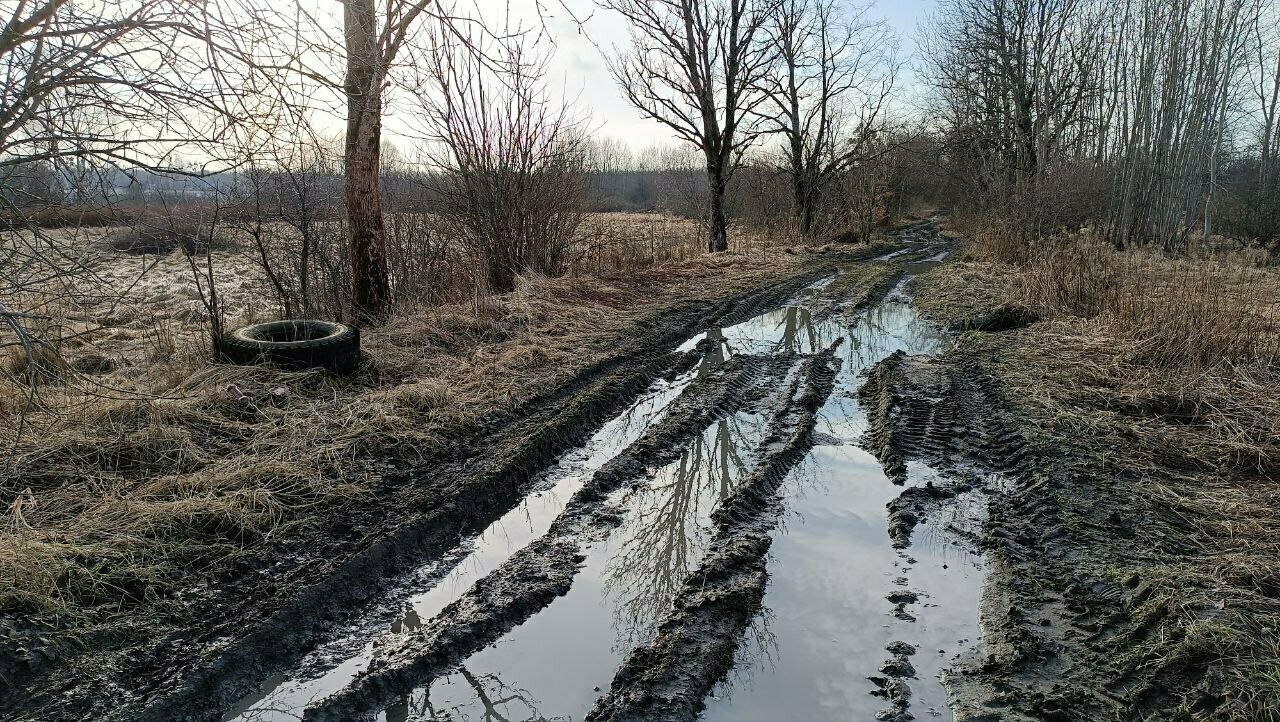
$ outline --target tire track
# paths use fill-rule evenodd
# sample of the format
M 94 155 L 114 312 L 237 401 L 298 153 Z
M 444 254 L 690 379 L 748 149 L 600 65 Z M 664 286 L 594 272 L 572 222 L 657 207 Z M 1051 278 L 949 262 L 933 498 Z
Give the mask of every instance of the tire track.
M 638 440 L 599 469 L 589 482 L 574 495 L 545 535 L 516 553 L 420 629 L 377 653 L 368 669 L 343 688 L 306 711 L 306 720 L 347 720 L 383 706 L 397 696 L 407 694 L 418 684 L 442 675 L 480 649 L 493 642 L 568 591 L 585 557 L 583 550 L 592 542 L 602 539 L 622 522 L 621 509 L 609 500 L 614 493 L 646 478 L 648 470 L 677 460 L 683 445 L 713 422 L 741 410 L 755 408 L 775 396 L 785 377 L 802 361 L 794 353 L 771 356 L 740 356 L 729 359 L 716 373 L 693 383 L 673 404 L 667 415 Z
M 610 688 L 588 716 L 587 720 L 694 720 L 702 709 L 705 697 L 731 667 L 742 634 L 760 608 L 768 578 L 766 558 L 781 509 L 776 490 L 812 446 L 812 434 L 818 410 L 830 394 L 840 363 L 835 354 L 839 341 L 821 353 L 807 359 L 787 391 L 788 402 L 770 419 L 768 434 L 760 446 L 760 464 L 711 515 L 717 530 L 700 568 L 688 577 L 671 612 L 651 642 L 633 650 L 616 673 Z

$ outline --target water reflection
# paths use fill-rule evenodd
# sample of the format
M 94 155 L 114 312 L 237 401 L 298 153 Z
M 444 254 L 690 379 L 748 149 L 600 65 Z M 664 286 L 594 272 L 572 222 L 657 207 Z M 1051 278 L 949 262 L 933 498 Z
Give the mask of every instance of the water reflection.
M 764 419 L 757 415 L 739 414 L 718 421 L 696 437 L 681 453 L 679 460 L 660 471 L 649 483 L 636 491 L 629 502 L 631 509 L 620 535 L 621 543 L 606 565 L 604 590 L 615 599 L 615 628 L 619 643 L 630 647 L 644 640 L 669 606 L 689 572 L 700 562 L 710 540 L 710 513 L 721 500 L 730 494 L 750 467 L 743 450 L 752 448 L 763 433 Z
M 566 717 L 545 717 L 538 710 L 539 702 L 526 691 L 507 684 L 495 674 L 476 674 L 465 666 L 460 666 L 455 672 L 412 694 L 403 696 L 384 710 L 382 717 L 386 722 L 491 722 L 556 722 L 570 719 Z
M 886 504 L 900 492 L 886 477 L 878 461 L 856 445 L 867 423 L 856 395 L 864 370 L 894 352 L 937 353 L 944 340 L 932 325 L 920 320 L 897 288 L 882 304 L 841 321 L 820 321 L 818 329 L 837 325 L 845 336 L 845 363 L 837 377 L 835 389 L 820 410 L 818 428 L 826 442 L 812 449 L 802 463 L 792 470 L 782 488 L 785 510 L 775 531 L 769 564 L 770 580 L 764 601 L 773 647 L 765 660 L 744 645 L 735 656 L 735 668 L 706 701 L 705 720 L 826 719 L 874 719 L 882 706 L 859 681 L 879 673 L 887 644 L 903 639 L 922 651 L 912 659 L 919 677 L 911 681 L 911 711 L 918 719 L 947 706 L 938 677 L 950 658 L 937 650 L 958 650 L 957 640 L 976 638 L 977 607 L 982 575 L 980 560 L 965 556 L 945 538 L 928 536 L 922 524 L 908 556 L 893 549 L 886 528 Z M 911 610 L 919 621 L 911 623 L 893 617 L 886 595 L 903 588 L 919 592 L 922 603 Z M 912 474 L 912 483 L 923 483 L 921 476 Z
M 583 447 L 565 455 L 535 483 L 535 491 L 477 536 L 462 543 L 453 554 L 417 569 L 398 597 L 391 596 L 341 637 L 309 654 L 291 675 L 276 675 L 264 681 L 259 690 L 239 701 L 222 719 L 239 722 L 293 722 L 301 719 L 305 706 L 342 686 L 367 667 L 376 646 L 389 626 L 420 623 L 429 619 L 522 547 L 545 532 L 569 498 L 591 474 L 667 414 L 672 403 L 693 378 L 691 373 L 671 381 L 660 381 L 597 432 Z
M 704 354 L 702 360 L 698 363 L 695 374 L 697 379 L 704 379 L 724 364 L 731 354 L 727 339 L 724 336 L 722 328 L 710 328 L 706 333 Z
M 582 719 L 621 661 L 635 645 L 648 640 L 657 623 L 665 616 L 689 572 L 699 565 L 711 538 L 710 515 L 719 500 L 732 492 L 752 467 L 755 451 L 763 437 L 766 420 L 758 414 L 740 413 L 715 421 L 691 437 L 676 460 L 652 473 L 645 481 L 611 499 L 622 517 L 619 526 L 603 541 L 591 545 L 570 590 L 493 645 L 469 657 L 463 665 L 478 678 L 502 679 L 509 706 L 497 710 L 502 715 L 519 714 L 512 719 L 540 719 L 553 712 L 565 719 Z M 481 694 L 463 695 L 468 684 L 461 670 L 415 691 L 419 710 L 429 702 L 437 710 L 448 709 L 452 719 L 492 719 Z M 548 664 L 548 650 L 556 649 L 555 664 Z
M 701 349 L 702 357 L 691 371 L 673 382 L 659 384 L 603 428 L 585 447 L 566 456 L 549 474 L 543 496 L 533 495 L 476 539 L 446 576 L 434 571 L 430 588 L 392 605 L 378 625 L 354 630 L 344 647 L 312 664 L 323 672 L 290 680 L 261 700 L 246 700 L 252 711 L 241 719 L 279 720 L 299 718 L 305 704 L 341 686 L 367 664 L 375 639 L 390 627 L 392 635 L 416 629 L 517 550 L 544 533 L 567 499 L 592 473 L 662 418 L 689 382 L 712 375 L 734 354 L 815 353 L 843 336 L 845 363 L 834 392 L 820 412 L 820 428 L 834 440 L 809 455 L 791 474 L 783 530 L 792 525 L 799 532 L 783 534 L 800 545 L 780 546 L 782 558 L 769 563 L 784 585 L 789 569 L 804 593 L 769 597 L 765 602 L 783 617 L 778 625 L 766 607 L 740 646 L 732 686 L 751 688 L 752 677 L 773 678 L 773 661 L 794 662 L 796 640 L 812 645 L 813 630 L 833 622 L 878 628 L 878 620 L 834 612 L 864 603 L 866 609 L 879 609 L 881 600 L 859 601 L 860 589 L 876 586 L 867 580 L 886 559 L 873 552 L 852 566 L 840 557 L 885 541 L 882 491 L 874 487 L 879 466 L 853 448 L 866 422 L 854 394 L 861 371 L 899 348 L 916 353 L 937 351 L 941 342 L 901 299 L 892 298 L 868 311 L 841 318 L 816 318 L 809 304 L 799 302 L 732 326 L 714 328 L 682 345 L 681 350 Z M 691 571 L 699 565 L 711 536 L 710 514 L 750 470 L 767 421 L 759 415 L 741 413 L 716 421 L 689 440 L 677 459 L 620 498 L 621 525 L 605 542 L 593 544 L 569 592 L 455 671 L 395 701 L 382 712 L 388 722 L 414 720 L 544 720 L 550 711 L 582 717 L 607 686 L 621 658 L 651 635 Z M 796 670 L 808 672 L 810 681 L 858 674 L 855 658 L 878 659 L 879 651 L 858 643 L 862 635 L 832 628 L 821 630 L 847 657 L 842 664 L 812 653 Z M 795 612 L 806 610 L 808 621 L 792 619 Z M 797 638 L 796 623 L 811 626 Z M 754 689 L 769 697 L 769 683 Z M 811 286 L 809 296 L 832 279 Z
M 813 323 L 811 310 L 804 307 L 790 306 L 785 309 L 782 324 L 783 328 L 781 337 L 775 347 L 775 352 L 791 352 L 795 353 L 814 352 L 818 350 L 818 335 Z

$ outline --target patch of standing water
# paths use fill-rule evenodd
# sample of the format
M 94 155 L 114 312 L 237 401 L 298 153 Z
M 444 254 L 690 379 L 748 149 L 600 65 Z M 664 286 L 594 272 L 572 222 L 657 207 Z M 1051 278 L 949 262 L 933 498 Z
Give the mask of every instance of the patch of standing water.
M 931 522 L 917 527 L 912 547 L 894 550 L 887 532 L 887 504 L 902 491 L 886 477 L 878 460 L 856 445 L 868 423 L 856 395 L 862 371 L 899 349 L 911 354 L 935 354 L 944 346 L 935 329 L 917 317 L 898 289 L 884 302 L 856 320 L 848 332 L 847 354 L 833 393 L 822 408 L 816 433 L 822 442 L 790 474 L 781 489 L 786 510 L 770 547 L 770 583 L 754 631 L 739 649 L 733 673 L 710 696 L 702 719 L 710 721 L 876 719 L 904 713 L 923 718 L 945 714 L 948 706 L 940 679 L 953 656 L 970 648 L 977 635 L 978 604 L 983 577 L 981 560 L 961 551 Z M 923 484 L 938 475 L 923 464 L 912 464 L 908 484 Z
M 311 702 L 339 689 L 369 665 L 376 639 L 390 626 L 393 634 L 426 621 L 464 593 L 475 582 L 533 540 L 544 534 L 563 506 L 592 473 L 641 436 L 648 427 L 660 420 L 694 375 L 690 372 L 672 382 L 660 381 L 621 414 L 607 423 L 582 447 L 563 456 L 522 502 L 462 547 L 458 555 L 417 571 L 417 581 L 335 642 L 324 645 L 306 657 L 295 676 L 277 675 L 267 680 L 259 690 L 239 701 L 223 718 L 225 722 L 290 722 L 302 719 L 303 710 Z
M 981 567 L 923 524 L 916 529 L 916 547 L 894 551 L 887 533 L 885 504 L 898 494 L 874 458 L 856 446 L 867 424 L 856 397 L 860 373 L 893 352 L 935 353 L 943 347 L 936 329 L 916 318 L 899 285 L 886 301 L 852 317 L 814 319 L 815 299 L 834 276 L 811 285 L 791 304 L 740 323 L 694 336 L 677 350 L 692 350 L 702 341 L 705 360 L 673 383 L 656 385 L 632 409 L 607 424 L 587 446 L 565 456 L 545 477 L 541 488 L 444 563 L 423 568 L 411 593 L 402 592 L 342 639 L 312 654 L 293 678 L 276 677 L 264 692 L 245 700 L 226 720 L 297 720 L 308 703 L 342 687 L 369 663 L 376 638 L 403 633 L 420 626 L 522 547 L 544 534 L 567 500 L 594 471 L 644 433 L 691 380 L 714 372 L 720 361 L 735 355 L 820 351 L 842 337 L 844 362 L 835 390 L 822 407 L 816 446 L 783 484 L 787 510 L 771 551 L 771 580 L 765 604 L 738 656 L 735 673 L 708 701 L 707 720 L 871 718 L 887 704 L 871 695 L 891 641 L 916 645 L 910 711 L 945 710 L 945 696 L 937 679 L 950 655 L 975 638 Z M 709 514 L 743 474 L 764 426 L 762 417 L 741 413 L 711 424 L 684 449 L 680 460 L 652 474 L 648 482 L 609 498 L 624 522 L 605 540 L 592 544 L 569 592 L 451 672 L 393 703 L 381 713 L 387 722 L 415 719 L 581 719 L 610 682 L 614 670 L 632 647 L 649 639 L 690 571 L 697 567 L 711 532 Z M 919 483 L 933 471 L 914 465 L 908 482 Z M 917 600 L 900 606 L 886 597 L 908 591 Z
M 386 708 L 378 719 L 387 721 L 487 719 L 536 720 L 580 720 L 587 713 L 625 655 L 633 647 L 648 640 L 689 573 L 699 565 L 711 536 L 710 514 L 720 500 L 732 492 L 753 463 L 749 451 L 759 446 L 767 419 L 758 414 L 739 413 L 717 421 L 693 437 L 678 459 L 652 474 L 644 483 L 615 495 L 608 504 L 620 510 L 621 524 L 604 540 L 591 545 L 567 595 L 557 599 L 497 642 L 466 659 L 453 673 L 434 680 Z

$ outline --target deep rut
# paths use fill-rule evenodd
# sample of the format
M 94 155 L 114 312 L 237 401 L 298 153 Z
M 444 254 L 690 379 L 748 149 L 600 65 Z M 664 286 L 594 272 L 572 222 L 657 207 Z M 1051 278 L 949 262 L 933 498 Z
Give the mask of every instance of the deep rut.
M 602 539 L 622 521 L 622 511 L 612 498 L 628 484 L 641 484 L 646 478 L 646 470 L 675 461 L 688 440 L 722 417 L 757 405 L 776 395 L 784 376 L 798 364 L 799 358 L 791 354 L 771 357 L 750 356 L 730 358 L 712 374 L 693 382 L 675 402 L 668 414 L 625 450 L 604 465 L 573 497 L 545 535 L 517 552 L 508 561 L 482 579 L 429 623 L 376 654 L 369 670 L 307 711 L 306 720 L 342 720 L 389 705 L 395 697 L 409 694 L 421 680 L 439 676 L 567 592 L 585 557 L 583 548 Z
M 917 617 L 906 610 L 939 576 L 971 586 L 975 577 L 919 550 L 923 562 L 889 549 L 889 537 L 905 547 L 913 531 L 881 518 L 886 504 L 970 482 L 962 468 L 925 483 L 905 459 L 927 455 L 942 470 L 951 451 L 945 441 L 957 422 L 954 407 L 915 403 L 873 376 L 859 403 L 860 375 L 882 359 L 939 350 L 938 331 L 916 319 L 903 290 L 913 274 L 937 263 L 951 245 L 931 221 L 894 231 L 899 250 L 872 261 L 872 272 L 834 284 L 835 272 L 791 286 L 790 302 L 760 293 L 718 310 L 716 324 L 670 352 L 648 347 L 649 370 L 665 364 L 665 378 L 637 395 L 649 411 L 637 424 L 626 419 L 638 406 L 625 409 L 584 446 L 549 467 L 540 457 L 483 455 L 468 466 L 520 467 L 534 479 L 539 467 L 552 475 L 534 483 L 528 501 L 553 488 L 564 503 L 536 502 L 530 522 L 504 551 L 485 530 L 474 546 L 489 566 L 458 576 L 460 586 L 445 588 L 434 567 L 422 567 L 431 600 L 410 599 L 387 634 L 384 612 L 343 632 L 351 640 L 311 659 L 237 705 L 214 702 L 236 720 L 439 719 L 496 714 L 513 719 L 545 719 L 538 706 L 579 719 L 694 720 L 714 700 L 710 718 L 742 718 L 716 685 L 752 664 L 743 634 L 767 627 L 775 612 L 786 623 L 788 595 L 799 594 L 788 574 L 805 563 L 774 566 L 814 539 L 787 531 L 786 520 L 812 506 L 865 516 L 875 530 L 867 538 L 839 536 L 822 546 L 826 552 L 898 577 L 868 586 L 880 596 L 856 609 L 866 625 L 883 614 L 893 621 L 872 648 L 856 638 L 848 656 L 889 661 L 860 673 L 871 680 L 842 711 L 869 709 L 886 689 L 897 690 L 891 714 L 909 714 L 913 645 L 901 640 Z M 975 616 L 956 604 L 958 620 L 936 629 L 915 626 L 915 641 L 938 647 Z M 536 417 L 518 421 L 533 438 L 561 436 L 553 420 L 575 417 L 555 412 L 551 427 Z M 591 400 L 566 390 L 559 398 L 596 419 Z M 849 603 L 831 590 L 807 599 L 835 610 Z M 577 654 L 594 665 L 575 681 L 566 657 Z M 875 422 L 904 410 L 905 418 L 929 417 L 897 428 Z M 917 689 L 917 697 L 939 704 L 935 678 Z M 814 473 L 834 475 L 825 493 L 808 479 Z M 915 659 L 922 675 L 936 676 L 936 664 Z M 875 458 L 856 447 L 860 437 L 878 449 Z M 546 640 L 565 645 L 553 664 Z M 612 621 L 599 619 L 601 606 L 615 608 Z M 165 716 L 164 703 L 150 706 L 153 719 Z M 785 700 L 765 683 L 758 692 Z M 875 674 L 896 669 L 893 683 Z M 831 665 L 816 657 L 802 664 Z

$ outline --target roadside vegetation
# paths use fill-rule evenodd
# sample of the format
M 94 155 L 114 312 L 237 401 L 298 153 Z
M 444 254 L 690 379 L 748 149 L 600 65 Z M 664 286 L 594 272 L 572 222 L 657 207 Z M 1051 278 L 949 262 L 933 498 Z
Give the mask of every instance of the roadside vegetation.
M 935 318 L 956 322 L 1009 305 L 1031 309 L 1039 321 L 1004 333 L 966 332 L 955 355 L 977 362 L 1000 381 L 1006 399 L 1031 435 L 1051 449 L 1065 449 L 1094 464 L 1090 469 L 1125 480 L 1127 490 L 1158 510 L 1149 527 L 1138 530 L 1140 544 L 1081 549 L 1086 558 L 1116 583 L 1139 577 L 1153 587 L 1134 615 L 1147 618 L 1155 628 L 1134 641 L 1117 643 L 1123 663 L 1172 670 L 1212 664 L 1225 673 L 1225 697 L 1233 703 L 1217 713 L 1229 718 L 1266 719 L 1280 699 L 1274 675 L 1280 607 L 1275 593 L 1280 566 L 1276 561 L 1275 481 L 1280 471 L 1280 273 L 1259 264 L 1258 254 L 1234 252 L 1172 258 L 1153 250 L 1117 251 L 1090 231 L 1060 236 L 1013 261 L 1001 253 L 1000 232 L 969 218 L 965 257 L 919 279 L 918 303 Z
M 1273 502 L 1280 463 L 1280 275 L 1276 270 L 1280 172 L 1277 119 L 1280 60 L 1274 6 L 1252 2 L 986 3 L 945 1 L 928 34 L 932 79 L 953 175 L 950 229 L 965 241 L 959 258 L 919 279 L 917 302 L 930 314 L 963 330 L 997 309 L 1019 321 L 1003 332 L 963 331 L 953 357 L 997 378 L 1006 401 L 1030 435 L 1063 470 L 1059 487 L 1037 491 L 1061 510 L 1067 553 L 1095 589 L 1038 579 L 1084 617 L 1095 603 L 1106 623 L 1073 658 L 1098 670 L 1082 684 L 1105 687 L 1112 696 L 1069 704 L 1098 704 L 1123 716 L 1180 713 L 1195 719 L 1273 720 L 1280 703 L 1277 660 L 1280 595 Z M 1121 498 L 1071 499 L 1070 473 L 1111 481 L 1080 486 Z M 1109 599 L 1095 592 L 1110 584 L 1125 594 Z M 992 672 L 1014 678 L 1018 662 Z
M 1037 442 L 1090 462 L 1141 498 L 1155 525 L 1130 541 L 1079 550 L 1111 579 L 1144 578 L 1151 588 L 1131 614 L 1146 631 L 1106 642 L 1119 664 L 1150 671 L 1218 665 L 1227 704 L 1205 712 L 1178 698 L 1169 707 L 1226 719 L 1273 719 L 1280 700 L 1280 530 L 1273 510 L 1280 459 L 1280 14 L 1275 0 L 940 0 L 918 42 L 923 105 L 899 101 L 899 40 L 873 9 L 836 0 L 600 0 L 598 9 L 628 33 L 605 57 L 623 100 L 673 140 L 641 149 L 609 137 L 552 84 L 549 10 L 539 2 L 529 19 L 423 0 L 346 0 L 343 13 L 312 13 L 254 0 L 144 0 L 92 5 L 46 0 L 0 9 L 0 98 L 0 543 L 0 638 L 32 640 L 54 631 L 79 640 L 143 609 L 177 609 L 245 558 L 336 518 L 380 493 L 388 471 L 466 455 L 465 441 L 569 382 L 666 308 L 722 300 L 813 269 L 832 251 L 878 252 L 885 228 L 938 209 L 962 250 L 916 283 L 919 305 L 959 334 L 956 356 L 991 373 Z M 352 377 L 221 363 L 222 334 L 246 323 L 320 317 L 361 327 L 365 362 Z M 893 261 L 852 271 L 830 288 L 854 304 L 897 282 L 903 268 Z M 973 318 L 997 310 L 1018 321 L 1002 332 L 972 331 Z M 0 672 L 41 669 L 34 642 Z M 383 138 L 383 116 L 393 113 L 406 138 Z

